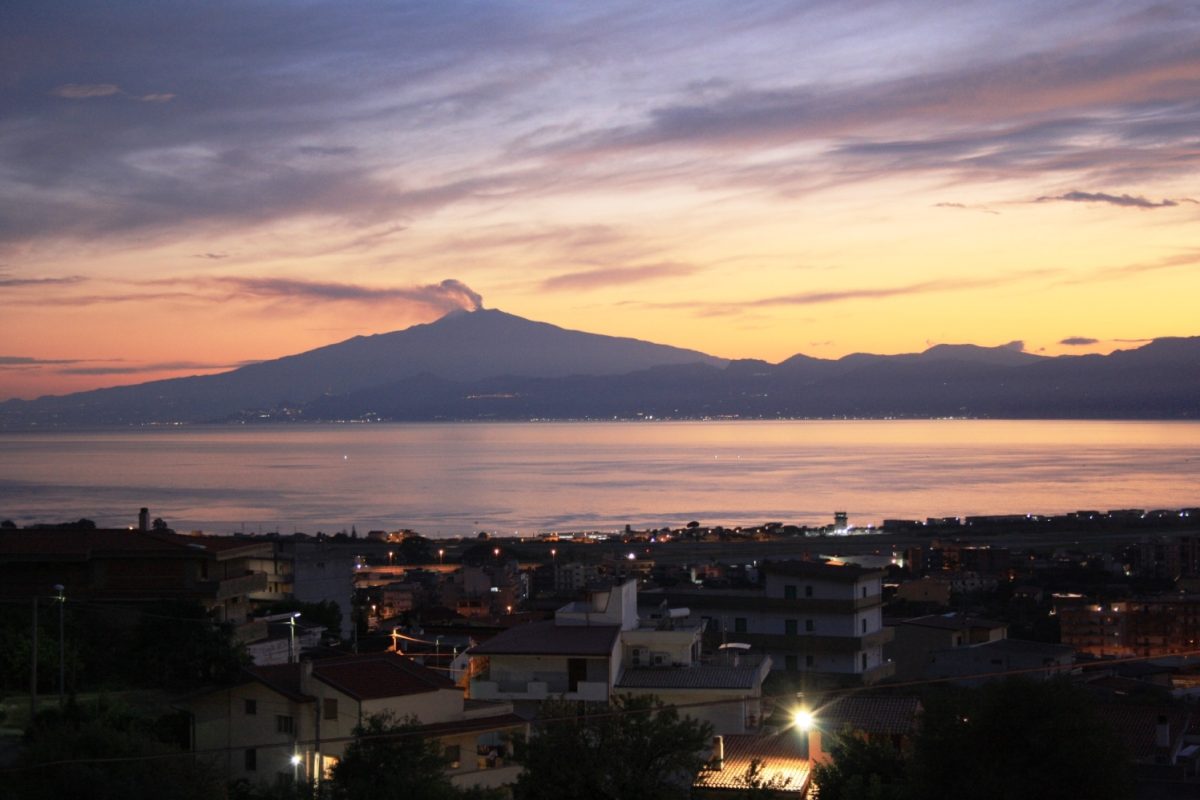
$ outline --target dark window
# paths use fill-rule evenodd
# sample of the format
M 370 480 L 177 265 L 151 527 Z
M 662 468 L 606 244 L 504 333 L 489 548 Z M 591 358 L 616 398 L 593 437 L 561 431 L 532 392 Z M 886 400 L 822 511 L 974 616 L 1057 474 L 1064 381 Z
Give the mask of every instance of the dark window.
M 813 587 L 810 585 L 805 585 L 805 597 L 811 598 L 813 595 Z
M 257 752 L 255 748 L 247 748 L 244 752 L 244 769 L 247 771 L 256 771 L 257 767 Z
M 868 657 L 866 653 L 861 653 L 861 664 L 864 671 L 867 669 L 868 661 Z
M 865 585 L 862 588 L 862 598 L 867 598 L 868 594 L 868 589 Z
M 805 663 L 806 667 L 810 668 L 814 666 L 814 655 L 806 655 L 805 659 Z
M 294 727 L 293 717 L 288 715 L 276 715 L 276 725 L 277 733 L 285 734 L 289 734 L 293 733 Z
M 255 715 L 257 712 L 257 703 L 255 699 L 244 699 L 244 713 L 248 715 Z
M 796 635 L 798 630 L 797 620 L 793 619 L 787 619 L 785 622 L 785 635 Z
M 587 669 L 586 660 L 582 658 L 568 658 L 568 691 L 573 692 L 577 691 L 580 682 L 586 681 Z
M 747 622 L 745 618 L 735 618 L 734 623 L 734 628 L 735 632 L 742 633 L 747 632 Z
M 338 715 L 338 702 L 336 698 L 325 698 L 323 702 L 323 715 L 326 720 L 336 720 Z
M 784 598 L 789 600 L 797 598 L 797 587 L 794 585 L 784 585 Z
M 805 622 L 805 628 L 806 632 L 813 632 L 815 628 L 814 621 L 811 619 L 806 619 Z
M 868 622 L 866 618 L 861 619 L 861 627 L 862 633 L 866 633 L 867 631 Z

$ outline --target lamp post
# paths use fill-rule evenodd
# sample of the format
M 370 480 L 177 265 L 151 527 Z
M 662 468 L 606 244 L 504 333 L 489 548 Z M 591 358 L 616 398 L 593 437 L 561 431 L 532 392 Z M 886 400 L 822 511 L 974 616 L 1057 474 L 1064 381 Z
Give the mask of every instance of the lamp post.
M 444 564 L 443 557 L 444 559 L 444 552 L 445 552 L 443 548 L 439 548 L 438 552 L 439 560 L 439 566 Z
M 65 645 L 64 626 L 65 586 L 57 583 L 54 587 L 57 593 L 57 601 L 59 605 L 59 698 L 60 709 L 65 706 Z
M 289 628 L 289 639 L 288 664 L 295 663 L 295 640 L 296 620 L 301 616 L 301 612 L 293 612 L 288 622 Z

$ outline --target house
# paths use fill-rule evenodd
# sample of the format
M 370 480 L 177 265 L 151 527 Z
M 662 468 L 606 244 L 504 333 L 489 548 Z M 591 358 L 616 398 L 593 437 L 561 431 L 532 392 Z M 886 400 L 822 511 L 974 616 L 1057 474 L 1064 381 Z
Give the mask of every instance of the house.
M 884 740 L 899 751 L 908 747 L 916 730 L 921 705 L 917 697 L 857 695 L 840 695 L 820 704 L 813 712 L 813 724 L 810 734 L 809 757 L 816 763 L 825 763 L 831 760 L 829 749 L 833 735 L 848 733 L 877 741 Z
M 472 659 L 470 693 L 471 698 L 512 701 L 520 710 L 535 711 L 537 703 L 552 698 L 606 703 L 613 694 L 652 695 L 683 708 L 688 716 L 710 722 L 719 733 L 741 733 L 755 729 L 762 719 L 762 684 L 772 665 L 769 657 L 737 650 L 706 658 L 702 650 L 703 623 L 686 609 L 656 608 L 639 618 L 636 579 L 619 584 L 593 586 L 585 600 L 560 607 L 553 620 L 527 623 L 509 629 L 468 651 Z
M 747 797 L 752 789 L 770 788 L 770 796 L 803 798 L 807 796 L 811 777 L 811 763 L 807 752 L 808 746 L 804 735 L 792 730 L 784 732 L 719 736 L 715 737 L 712 756 L 707 767 L 698 774 L 693 783 L 693 798 L 712 799 Z M 751 772 L 757 766 L 757 776 Z
M 895 665 L 895 675 L 898 680 L 918 679 L 926 676 L 931 652 L 1004 639 L 1007 635 L 1007 624 L 968 614 L 953 612 L 944 614 L 933 614 L 904 620 L 893 624 L 894 636 L 885 649 L 885 654 Z
M 1032 679 L 1047 679 L 1071 670 L 1075 663 L 1075 652 L 1071 646 L 1005 638 L 966 646 L 931 651 L 924 675 L 930 678 L 956 678 L 955 682 L 964 685 L 977 685 L 995 677 L 1018 673 Z
M 49 594 L 54 585 L 63 585 L 69 598 L 130 604 L 185 600 L 198 601 L 218 621 L 240 626 L 247 622 L 252 612 L 251 594 L 267 589 L 267 574 L 254 568 L 258 560 L 271 557 L 271 542 L 229 537 L 184 536 L 165 531 L 125 529 L 25 529 L 0 532 L 0 596 L 23 598 Z
M 883 645 L 891 639 L 892 631 L 882 626 L 882 579 L 886 572 L 857 565 L 820 561 L 784 561 L 763 563 L 761 585 L 746 589 L 720 589 L 692 588 L 647 591 L 642 601 L 689 607 L 707 621 L 710 633 L 722 641 L 745 643 L 771 656 L 773 669 L 818 675 L 870 685 L 891 676 L 894 667 L 884 659 Z
M 193 697 L 185 705 L 193 720 L 194 752 L 208 756 L 229 778 L 261 783 L 304 779 L 323 781 L 353 739 L 354 728 L 369 716 L 389 712 L 398 722 L 410 718 L 419 721 L 421 732 L 440 741 L 451 762 L 447 772 L 457 786 L 497 787 L 514 781 L 520 769 L 505 760 L 504 742 L 509 734 L 526 731 L 525 721 L 512 713 L 512 704 L 465 701 L 462 689 L 438 673 L 389 652 L 247 668 L 239 684 Z

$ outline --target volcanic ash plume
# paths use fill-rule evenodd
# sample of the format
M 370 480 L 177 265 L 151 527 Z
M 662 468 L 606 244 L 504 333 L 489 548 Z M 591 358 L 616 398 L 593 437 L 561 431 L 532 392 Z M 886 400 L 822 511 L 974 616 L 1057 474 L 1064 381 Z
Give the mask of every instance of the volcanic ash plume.
M 477 311 L 483 309 L 482 296 L 457 279 L 447 279 L 434 286 L 426 287 L 429 291 L 440 299 L 442 304 L 449 310 Z

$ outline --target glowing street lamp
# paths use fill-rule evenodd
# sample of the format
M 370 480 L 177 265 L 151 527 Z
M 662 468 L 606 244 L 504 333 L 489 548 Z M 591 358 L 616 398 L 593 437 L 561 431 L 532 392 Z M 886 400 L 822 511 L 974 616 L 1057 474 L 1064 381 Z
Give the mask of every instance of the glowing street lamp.
M 809 732 L 814 727 L 815 719 L 813 714 L 809 709 L 800 708 L 793 711 L 793 722 L 796 728 L 805 733 Z
M 443 565 L 444 549 L 439 548 L 438 552 L 439 560 L 439 565 Z
M 291 618 L 288 620 L 289 630 L 289 652 L 288 663 L 295 663 L 295 640 L 296 620 L 301 616 L 301 612 L 292 612 Z

